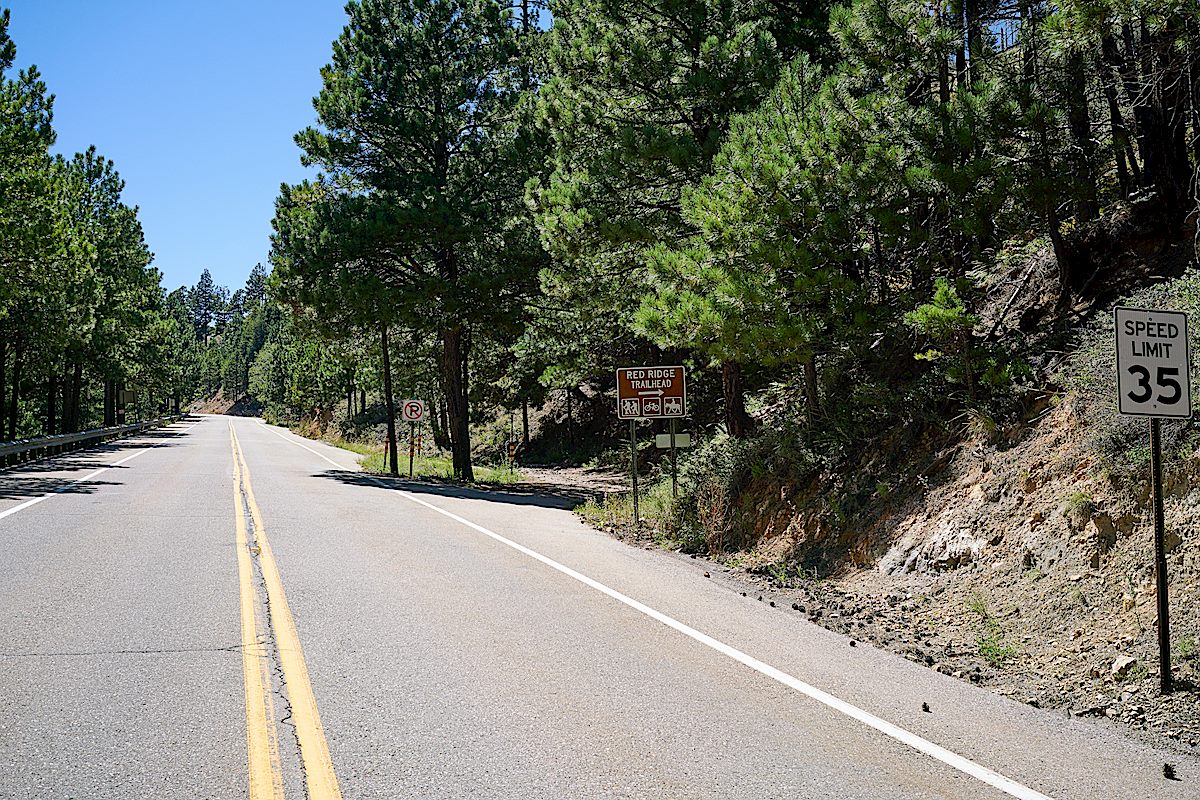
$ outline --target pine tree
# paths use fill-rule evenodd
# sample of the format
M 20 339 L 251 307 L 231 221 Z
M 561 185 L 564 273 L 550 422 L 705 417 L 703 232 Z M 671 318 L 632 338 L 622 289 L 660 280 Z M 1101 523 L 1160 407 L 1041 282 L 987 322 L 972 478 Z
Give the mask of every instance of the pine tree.
M 315 216 L 328 235 L 314 252 L 275 263 L 312 278 L 311 287 L 336 283 L 339 292 L 359 297 L 374 290 L 398 321 L 411 328 L 436 331 L 441 344 L 441 380 L 448 413 L 455 474 L 462 479 L 473 479 L 469 430 L 470 356 L 476 331 L 498 334 L 515 325 L 539 262 L 530 233 L 512 215 L 521 195 L 526 167 L 511 125 L 524 75 L 517 58 L 518 33 L 506 6 L 482 0 L 365 0 L 348 4 L 349 24 L 334 46 L 333 63 L 323 70 L 324 86 L 315 103 L 321 127 L 305 130 L 297 136 L 306 163 L 319 166 L 328 177 Z M 299 264 L 305 258 L 329 275 L 325 279 Z M 321 289 L 298 290 L 297 296 L 312 299 Z
M 703 2 L 672 0 L 614 3 L 603 0 L 573 0 L 556 6 L 551 48 L 551 77 L 542 91 L 542 120 L 552 136 L 554 171 L 531 190 L 544 243 L 557 261 L 558 271 L 547 276 L 547 289 L 586 318 L 581 327 L 593 331 L 588 343 L 624 342 L 626 351 L 636 348 L 628 326 L 641 296 L 653 289 L 645 267 L 645 251 L 657 244 L 678 245 L 693 232 L 683 215 L 682 191 L 707 175 L 734 114 L 753 109 L 771 88 L 785 58 L 806 47 L 820 48 L 824 36 L 823 3 L 803 3 L 783 9 L 767 2 Z M 738 361 L 723 361 L 727 426 L 736 436 L 747 432 L 750 422 L 744 408 Z

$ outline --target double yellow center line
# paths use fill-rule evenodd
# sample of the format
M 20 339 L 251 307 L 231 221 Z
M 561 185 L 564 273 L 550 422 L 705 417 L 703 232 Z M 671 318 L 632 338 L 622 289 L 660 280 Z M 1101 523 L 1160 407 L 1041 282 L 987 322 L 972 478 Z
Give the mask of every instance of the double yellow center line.
M 340 800 L 341 796 L 296 628 L 251 483 L 249 473 L 232 420 L 230 428 L 234 467 L 234 497 L 241 611 L 241 628 L 247 725 L 247 742 L 250 800 L 283 800 L 284 786 L 269 671 L 270 656 L 259 635 L 258 615 L 259 597 L 255 587 L 255 555 L 266 592 L 269 623 L 289 703 L 309 800 Z M 247 524 L 246 508 L 253 524 L 253 544 Z

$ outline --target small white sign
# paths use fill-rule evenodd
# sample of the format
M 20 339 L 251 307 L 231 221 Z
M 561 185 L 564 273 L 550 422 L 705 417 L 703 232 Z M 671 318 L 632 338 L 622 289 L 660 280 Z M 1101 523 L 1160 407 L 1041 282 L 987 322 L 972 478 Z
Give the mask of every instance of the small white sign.
M 425 417 L 425 406 L 422 400 L 402 400 L 401 416 L 404 421 L 412 423 L 419 422 Z
M 675 448 L 687 448 L 691 447 L 691 435 L 688 433 L 675 433 Z M 661 449 L 669 449 L 671 446 L 671 436 L 669 433 L 665 434 L 656 434 L 656 446 Z
M 1172 311 L 1117 307 L 1114 311 L 1117 363 L 1117 382 L 1120 413 L 1126 415 L 1177 418 L 1189 418 L 1191 414 L 1190 379 L 1191 363 L 1186 314 Z

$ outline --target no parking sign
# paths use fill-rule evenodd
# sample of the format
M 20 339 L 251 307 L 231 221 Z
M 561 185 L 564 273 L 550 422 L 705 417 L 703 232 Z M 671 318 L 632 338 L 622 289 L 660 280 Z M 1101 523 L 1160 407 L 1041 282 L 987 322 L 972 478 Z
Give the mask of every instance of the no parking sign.
M 402 401 L 401 414 L 402 420 L 412 423 L 420 422 L 425 417 L 425 406 L 423 401 L 412 399 Z

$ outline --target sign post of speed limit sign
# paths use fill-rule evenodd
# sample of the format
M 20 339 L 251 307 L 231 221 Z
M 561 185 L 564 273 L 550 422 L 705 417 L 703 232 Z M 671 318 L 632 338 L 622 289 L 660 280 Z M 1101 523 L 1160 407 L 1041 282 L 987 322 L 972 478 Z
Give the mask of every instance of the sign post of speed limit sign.
M 425 415 L 425 406 L 423 401 L 413 399 L 403 400 L 401 406 L 401 415 L 403 420 L 409 422 L 410 428 L 409 477 L 412 478 L 414 470 L 415 442 L 416 438 L 415 433 L 416 425 L 422 421 Z
M 1162 481 L 1161 418 L 1187 419 L 1191 416 L 1191 359 L 1187 314 L 1173 311 L 1116 307 L 1114 313 L 1117 371 L 1118 408 L 1122 415 L 1149 417 L 1151 462 L 1151 482 L 1153 509 L 1160 673 L 1160 689 L 1163 694 L 1171 693 L 1169 613 Z

